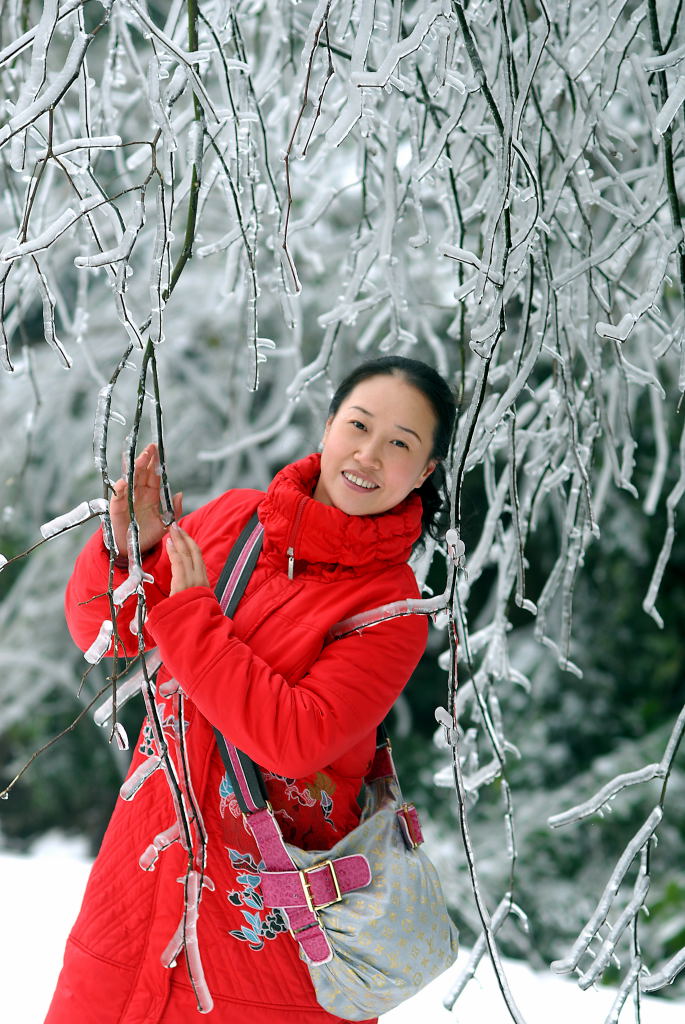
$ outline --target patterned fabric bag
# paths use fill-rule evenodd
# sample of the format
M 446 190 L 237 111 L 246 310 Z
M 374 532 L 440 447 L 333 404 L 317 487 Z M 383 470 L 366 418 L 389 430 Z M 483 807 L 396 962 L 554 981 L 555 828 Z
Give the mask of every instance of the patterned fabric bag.
M 329 960 L 308 965 L 319 1003 L 330 1012 L 349 1020 L 362 1020 L 385 1013 L 420 990 L 455 961 L 458 947 L 456 930 L 449 917 L 437 872 L 418 844 L 422 841 L 414 809 L 400 804 L 395 779 L 381 778 L 367 783 L 365 812 L 360 825 L 328 851 L 320 853 L 305 851 L 288 844 L 287 851 L 299 871 L 311 871 L 324 860 L 334 864 L 347 856 L 362 855 L 368 862 L 372 881 L 366 886 L 346 893 L 339 900 L 315 910 L 333 952 Z

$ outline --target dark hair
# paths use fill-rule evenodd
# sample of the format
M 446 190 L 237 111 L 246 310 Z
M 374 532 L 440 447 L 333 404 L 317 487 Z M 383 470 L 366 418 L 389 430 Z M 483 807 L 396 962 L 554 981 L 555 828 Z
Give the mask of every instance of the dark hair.
M 331 400 L 329 408 L 329 416 L 334 416 L 342 403 L 359 383 L 372 377 L 383 375 L 400 375 L 429 401 L 436 418 L 436 424 L 430 458 L 437 459 L 439 463 L 418 490 L 423 505 L 422 522 L 422 540 L 427 533 L 437 539 L 447 519 L 448 500 L 445 471 L 442 463 L 447 457 L 456 415 L 456 402 L 448 384 L 438 372 L 427 364 L 417 360 L 399 356 L 385 356 L 364 362 L 351 371 L 341 382 Z

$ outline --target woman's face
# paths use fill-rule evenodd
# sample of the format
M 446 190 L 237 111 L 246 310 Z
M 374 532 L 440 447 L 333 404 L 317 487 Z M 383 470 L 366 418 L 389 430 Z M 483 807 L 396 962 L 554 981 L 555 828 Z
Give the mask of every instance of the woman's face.
M 321 473 L 314 495 L 315 499 L 353 515 L 369 515 L 382 513 L 396 506 L 414 489 L 419 487 L 436 466 L 436 460 L 431 458 L 436 420 L 430 402 L 400 374 L 374 376 L 359 383 L 341 404 L 336 414 L 326 422 L 321 459 Z

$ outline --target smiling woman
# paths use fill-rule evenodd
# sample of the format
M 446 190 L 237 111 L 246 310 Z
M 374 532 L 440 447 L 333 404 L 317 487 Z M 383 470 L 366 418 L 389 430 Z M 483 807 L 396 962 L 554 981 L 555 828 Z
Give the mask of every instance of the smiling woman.
M 405 685 L 425 648 L 428 627 L 422 615 L 393 620 L 332 640 L 332 625 L 375 606 L 420 596 L 408 559 L 413 547 L 434 524 L 441 499 L 435 484 L 449 443 L 455 409 L 449 387 L 430 366 L 394 356 L 361 365 L 342 382 L 331 403 L 322 449 L 280 470 L 266 492 L 231 490 L 167 530 L 160 517 L 158 454 L 152 444 L 135 460 L 133 500 L 143 558 L 147 617 L 141 630 L 146 648 L 156 647 L 163 663 L 122 794 L 135 803 L 118 801 L 89 881 L 81 912 L 67 944 L 63 971 L 45 1024 L 186 1024 L 211 1009 L 215 1024 L 335 1024 L 341 1020 L 318 1006 L 307 968 L 289 931 L 286 911 L 264 905 L 260 852 L 241 815 L 217 748 L 213 726 L 262 768 L 269 804 L 286 840 L 305 850 L 330 850 L 359 824 L 359 792 L 376 750 L 376 729 Z M 86 650 L 111 612 L 106 590 L 124 583 L 128 569 L 108 553 L 98 532 L 79 556 L 66 596 L 67 619 L 75 641 Z M 256 510 L 264 541 L 239 605 L 228 618 L 214 591 L 230 550 Z M 119 609 L 110 653 L 136 655 L 140 625 L 133 595 Z M 118 550 L 125 550 L 129 518 L 125 481 L 120 480 L 109 508 Z M 179 798 L 166 781 L 185 778 L 194 801 L 185 833 L 173 821 Z M 191 900 L 183 878 L 205 882 Z M 156 771 L 162 757 L 173 760 L 173 771 Z M 181 515 L 180 494 L 173 505 Z

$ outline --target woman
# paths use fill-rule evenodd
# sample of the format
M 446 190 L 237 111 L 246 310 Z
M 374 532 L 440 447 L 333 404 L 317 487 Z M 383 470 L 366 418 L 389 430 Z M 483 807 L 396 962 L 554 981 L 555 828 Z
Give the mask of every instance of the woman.
M 194 837 L 206 832 L 206 872 L 214 891 L 203 890 L 197 933 L 206 982 L 213 1000 L 212 1021 L 236 1024 L 333 1024 L 337 1019 L 317 1006 L 308 972 L 280 911 L 264 909 L 258 885 L 259 852 L 244 826 L 217 749 L 212 725 L 262 767 L 270 801 L 286 839 L 306 849 L 328 849 L 359 822 L 357 795 L 375 749 L 375 731 L 408 680 L 425 647 L 428 626 L 422 616 L 394 619 L 333 642 L 326 639 L 332 625 L 360 611 L 419 594 L 407 558 L 423 534 L 433 526 L 441 502 L 434 480 L 447 453 L 455 412 L 449 387 L 430 367 L 413 360 L 390 356 L 362 364 L 345 379 L 332 400 L 321 452 L 284 467 L 266 491 L 230 490 L 166 531 L 159 516 L 159 480 L 156 449 L 150 444 L 135 462 L 134 498 L 146 583 L 145 646 L 157 647 L 162 660 L 155 701 L 165 740 L 177 762 L 182 735 L 200 817 L 193 823 Z M 64 966 L 45 1024 L 184 1024 L 197 1018 L 197 983 L 183 956 L 169 969 L 160 960 L 183 916 L 183 882 L 190 854 L 177 842 L 162 850 L 152 872 L 140 871 L 139 856 L 149 865 L 152 839 L 174 825 L 173 800 L 162 770 L 154 772 L 128 807 L 118 801 L 89 881 L 82 909 L 67 945 Z M 110 613 L 105 591 L 110 557 L 98 532 L 79 556 L 66 596 L 67 620 L 75 641 L 86 650 Z M 213 591 L 231 546 L 256 509 L 265 531 L 262 551 L 233 619 L 226 618 Z M 110 506 L 117 547 L 125 551 L 128 509 L 125 481 L 119 480 Z M 117 632 L 131 654 L 137 651 L 134 596 L 118 611 Z M 130 776 L 157 749 L 147 720 L 133 759 Z M 185 695 L 180 724 L 173 677 Z M 126 569 L 115 569 L 114 587 L 125 579 Z

